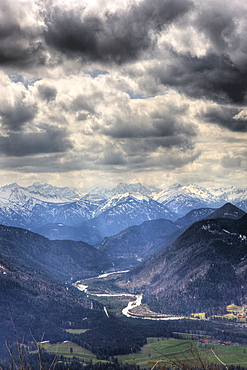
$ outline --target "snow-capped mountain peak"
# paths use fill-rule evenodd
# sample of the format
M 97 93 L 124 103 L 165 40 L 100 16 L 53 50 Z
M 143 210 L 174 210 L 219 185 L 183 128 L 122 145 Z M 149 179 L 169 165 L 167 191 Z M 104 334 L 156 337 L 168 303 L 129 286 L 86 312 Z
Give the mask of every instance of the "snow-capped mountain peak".
M 66 187 L 59 187 L 51 185 L 46 183 L 44 184 L 37 182 L 36 182 L 32 184 L 33 185 L 27 187 L 26 189 L 35 196 L 41 197 L 44 199 L 50 199 L 51 201 L 55 201 L 57 200 L 61 202 L 78 200 L 81 198 L 80 194 L 75 190 L 77 189 Z
M 227 187 L 219 189 L 207 189 L 195 184 L 182 185 L 176 184 L 158 193 L 152 192 L 150 188 L 146 187 L 140 183 L 130 184 L 121 183 L 112 189 L 95 188 L 83 197 L 77 189 L 66 187 L 58 187 L 47 184 L 35 183 L 27 187 L 23 187 L 13 183 L 0 188 L 0 223 L 7 225 L 22 227 L 33 230 L 38 227 L 50 223 L 62 223 L 66 225 L 73 225 L 96 218 L 104 214 L 99 222 L 111 223 L 117 222 L 121 227 L 125 225 L 129 226 L 147 220 L 162 218 L 173 220 L 183 216 L 192 210 L 204 208 L 220 208 L 224 203 L 230 202 L 245 211 L 247 210 L 247 188 Z M 95 229 L 99 225 L 95 223 Z
M 184 214 L 190 211 L 190 210 L 198 208 L 213 207 L 217 208 L 218 206 L 222 205 L 220 202 L 218 197 L 213 195 L 210 191 L 198 185 L 193 184 L 185 185 L 176 184 L 176 185 L 170 187 L 166 190 L 164 190 L 158 194 L 155 195 L 154 199 L 166 206 L 170 209 L 178 213 Z
M 116 194 L 107 199 L 104 203 L 97 208 L 94 213 L 94 217 L 95 217 L 106 211 L 111 210 L 116 213 L 123 212 L 129 213 L 130 212 L 137 212 L 143 213 L 144 211 L 148 214 L 149 212 L 159 214 L 161 218 L 165 218 L 174 219 L 174 213 L 167 209 L 167 208 L 150 197 L 136 192 L 130 193 L 132 192 L 127 192 L 122 194 Z

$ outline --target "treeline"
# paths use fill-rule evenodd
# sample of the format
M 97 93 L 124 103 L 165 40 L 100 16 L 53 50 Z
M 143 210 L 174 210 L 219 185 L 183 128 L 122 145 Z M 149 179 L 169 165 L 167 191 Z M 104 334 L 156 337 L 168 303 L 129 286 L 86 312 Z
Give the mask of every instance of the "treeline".
M 47 314 L 46 323 L 44 312 L 40 315 L 40 322 L 36 320 L 32 323 L 37 325 L 36 329 L 30 325 L 33 320 L 28 321 L 24 314 L 17 321 L 17 334 L 20 339 L 24 338 L 24 343 L 28 345 L 31 350 L 35 349 L 32 346 L 33 338 L 29 330 L 30 328 L 36 341 L 48 340 L 52 343 L 61 342 L 65 340 L 69 340 L 89 350 L 95 354 L 98 359 L 104 360 L 108 360 L 113 356 L 132 353 L 137 353 L 147 342 L 147 337 L 172 338 L 184 338 L 178 333 L 187 333 L 192 335 L 201 334 L 209 335 L 214 339 L 225 341 L 237 342 L 241 344 L 247 344 L 247 328 L 240 324 L 229 325 L 217 322 L 197 320 L 193 320 L 155 321 L 112 316 L 108 319 L 103 312 L 89 310 L 82 308 L 79 310 L 71 306 L 68 307 L 62 306 L 62 311 L 58 309 L 60 322 L 55 325 L 49 325 L 50 321 L 49 311 Z M 7 322 L 2 322 L 0 335 L 2 342 L 0 358 L 8 354 L 4 341 L 15 342 L 14 331 L 11 321 Z M 65 328 L 73 327 L 75 328 L 82 327 L 90 329 L 82 334 L 72 334 L 65 331 Z M 65 322 L 61 323 L 62 319 L 69 316 L 71 317 L 72 322 Z M 4 333 L 9 333 L 4 337 Z
M 209 335 L 213 338 L 218 340 L 236 342 L 247 345 L 247 328 L 240 325 L 229 325 L 222 323 L 218 323 L 209 321 L 193 320 L 183 319 L 185 320 L 163 321 L 157 321 L 134 319 L 123 317 L 112 317 L 108 320 L 107 318 L 92 322 L 91 330 L 79 335 L 70 335 L 69 339 L 72 341 L 96 354 L 97 358 L 107 360 L 112 356 L 123 354 L 135 353 L 139 351 L 142 346 L 147 342 L 148 337 L 173 338 L 183 338 L 177 333 L 202 334 Z

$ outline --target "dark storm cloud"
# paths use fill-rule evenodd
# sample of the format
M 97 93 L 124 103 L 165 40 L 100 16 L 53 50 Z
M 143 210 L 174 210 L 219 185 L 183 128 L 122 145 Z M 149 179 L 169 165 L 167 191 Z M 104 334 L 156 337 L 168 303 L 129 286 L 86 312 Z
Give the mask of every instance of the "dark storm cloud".
M 117 63 L 121 63 L 137 59 L 141 52 L 153 46 L 153 34 L 161 31 L 173 21 L 190 10 L 192 7 L 192 2 L 188 0 L 145 0 L 137 4 L 133 5 L 129 9 L 115 13 L 106 12 L 102 18 L 94 16 L 83 16 L 72 11 L 66 12 L 57 7 L 52 7 L 48 13 L 45 19 L 47 30 L 44 34 L 45 38 L 47 44 L 62 52 L 81 56 L 87 59 L 95 61 L 112 61 Z
M 157 37 L 172 24 L 179 20 L 183 19 L 182 25 L 187 26 L 190 21 L 189 14 L 194 14 L 191 26 L 200 37 L 205 36 L 209 46 L 207 55 L 200 57 L 193 57 L 189 54 L 173 51 L 169 42 L 163 44 L 165 58 L 147 72 L 151 73 L 161 84 L 174 88 L 192 98 L 205 98 L 220 102 L 228 101 L 238 104 L 243 104 L 246 98 L 247 64 L 247 49 L 244 36 L 240 34 L 245 30 L 243 25 L 239 26 L 238 18 L 241 14 L 238 7 L 234 8 L 229 5 L 224 8 L 219 4 L 201 4 L 187 0 L 145 0 L 115 12 L 93 13 L 86 12 L 86 5 L 69 10 L 61 6 L 56 6 L 53 1 L 39 2 L 40 9 L 35 16 L 38 24 L 28 24 L 28 19 L 24 23 L 20 21 L 28 12 L 28 2 L 22 5 L 8 0 L 2 0 L 0 4 L 0 12 L 3 16 L 0 20 L 0 63 L 14 64 L 18 67 L 62 63 L 66 57 L 71 58 L 75 57 L 85 61 L 124 63 L 137 60 L 141 57 L 143 51 L 157 51 Z M 53 92 L 47 90 L 43 97 L 47 97 L 48 101 L 54 97 Z M 41 12 L 41 3 L 43 7 Z
M 187 146 L 197 134 L 197 129 L 194 123 L 189 122 L 185 119 L 188 108 L 186 105 L 181 107 L 175 107 L 168 104 L 163 108 L 158 108 L 148 114 L 148 109 L 145 115 L 139 117 L 135 117 L 134 111 L 131 117 L 123 118 L 119 117 L 114 120 L 111 118 L 111 122 L 102 127 L 101 131 L 104 135 L 109 136 L 115 139 L 145 139 L 143 142 L 145 146 L 156 148 L 160 146 L 169 148 L 173 146 Z
M 27 122 L 31 122 L 34 118 L 37 112 L 37 108 L 35 104 L 29 104 L 24 101 L 25 96 L 23 96 L 18 100 L 17 98 L 13 104 L 7 103 L 2 103 L 0 106 L 0 122 L 4 128 L 15 131 L 20 131 Z
M 44 85 L 40 85 L 39 87 L 38 85 L 39 96 L 40 94 L 41 99 L 47 101 L 45 102 L 49 102 L 56 99 L 57 92 L 56 88 L 49 86 Z
M 234 47 L 238 47 L 240 40 L 238 40 L 236 27 L 237 23 L 233 18 L 233 14 L 231 14 L 228 7 L 222 8 L 222 4 L 215 3 L 214 7 L 210 7 L 205 9 L 199 10 L 197 19 L 195 23 L 198 30 L 206 34 L 210 40 L 217 50 L 221 50 L 222 52 L 227 49 Z
M 164 148 L 168 148 L 176 147 L 180 148 L 184 151 L 188 150 L 189 149 L 193 146 L 193 144 L 189 137 L 182 135 L 177 134 L 177 135 L 165 137 L 155 138 L 147 138 L 145 141 L 145 146 L 147 150 L 151 151 L 155 151 L 158 147 Z
M 6 65 L 10 65 L 18 67 L 26 67 L 36 65 L 42 65 L 46 64 L 46 57 L 43 43 L 32 39 L 32 35 L 29 36 L 25 33 L 18 33 L 8 37 L 0 37 L 0 64 Z M 28 40 L 28 43 L 25 41 Z
M 72 145 L 63 130 L 56 128 L 48 128 L 45 132 L 33 133 L 10 133 L 9 136 L 0 136 L 0 152 L 7 156 L 11 156 L 20 157 L 39 154 L 44 153 L 54 153 L 65 152 L 72 148 Z
M 151 68 L 151 72 L 162 84 L 177 88 L 177 90 L 193 98 L 204 98 L 219 102 L 229 101 L 235 103 L 244 104 L 247 92 L 247 67 L 245 71 L 239 71 L 234 65 L 227 55 L 217 56 L 219 55 L 211 54 L 200 58 L 187 55 L 179 55 L 174 52 L 173 63 L 169 65 L 161 63 L 158 67 Z
M 164 119 L 161 119 L 157 122 L 153 122 L 152 127 L 148 125 L 135 123 L 131 122 L 129 123 L 122 120 L 118 118 L 114 125 L 103 128 L 102 133 L 113 138 L 119 139 L 126 138 L 146 138 L 150 137 L 157 138 L 170 138 L 171 142 L 173 137 L 177 137 L 180 135 L 190 136 L 195 136 L 194 124 L 191 124 L 191 128 L 186 128 L 181 125 L 177 124 L 177 122 L 172 119 L 168 120 Z
M 71 57 L 76 56 L 89 60 L 103 62 L 111 61 L 119 63 L 137 59 L 142 51 L 148 49 L 153 46 L 154 34 L 160 32 L 172 22 L 190 10 L 192 6 L 191 0 L 145 0 L 126 9 L 113 13 L 107 11 L 103 16 L 95 15 L 83 15 L 83 8 L 70 11 L 56 5 L 52 2 L 39 2 L 40 10 L 33 10 L 37 23 L 28 24 L 29 20 L 23 21 L 30 11 L 28 2 L 21 4 L 7 0 L 2 0 L 0 4 L 0 64 L 13 65 L 20 67 L 26 67 L 36 65 L 44 65 L 52 62 L 50 47 L 61 53 Z M 45 26 L 38 23 L 39 20 L 44 20 Z
M 182 167 L 197 160 L 201 153 L 195 149 L 190 141 L 183 137 L 183 147 L 181 151 L 181 138 L 162 138 L 158 139 L 154 138 L 140 139 L 130 139 L 124 143 L 123 147 L 126 160 L 130 169 L 142 169 L 149 170 L 166 169 L 168 170 Z
M 38 25 L 28 24 L 29 20 L 27 18 L 27 22 L 25 25 L 25 20 L 30 12 L 31 5 L 27 2 L 20 2 L 22 3 L 6 0 L 1 0 L 0 5 L 0 64 L 10 65 L 14 65 L 17 67 L 26 67 L 30 65 L 43 65 L 46 60 L 45 44 L 42 41 L 41 31 Z
M 207 111 L 202 114 L 201 117 L 204 121 L 218 125 L 228 129 L 229 130 L 237 132 L 247 132 L 247 120 L 239 119 L 234 119 L 234 115 L 235 116 L 240 112 L 237 109 L 221 107 L 217 106 L 218 107 L 212 107 L 207 109 Z

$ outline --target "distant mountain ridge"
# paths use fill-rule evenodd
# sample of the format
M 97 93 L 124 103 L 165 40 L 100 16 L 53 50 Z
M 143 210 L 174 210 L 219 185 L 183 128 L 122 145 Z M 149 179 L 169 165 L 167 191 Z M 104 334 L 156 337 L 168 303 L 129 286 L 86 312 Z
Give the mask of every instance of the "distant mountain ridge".
M 98 249 L 107 253 L 113 262 L 116 269 L 127 269 L 138 264 L 145 259 L 159 250 L 159 246 L 157 247 L 156 241 L 173 233 L 178 230 L 178 227 L 171 221 L 163 219 L 155 219 L 157 220 L 146 221 L 139 225 L 130 227 L 113 236 L 105 238 L 102 242 L 94 246 Z
M 174 221 L 184 216 L 192 210 L 206 208 L 218 208 L 231 199 L 234 200 L 233 204 L 245 211 L 247 210 L 247 188 L 237 188 L 233 187 L 218 189 L 206 189 L 197 185 L 181 185 L 177 184 L 161 191 L 154 187 L 146 187 L 140 183 L 132 184 L 121 183 L 111 190 L 96 188 L 84 195 L 80 189 L 65 187 L 61 188 L 47 184 L 36 183 L 27 187 L 22 187 L 15 183 L 0 188 L 0 223 L 9 226 L 22 227 L 31 231 L 42 230 L 44 235 L 51 239 L 56 233 L 56 238 L 61 239 L 66 235 L 75 240 L 83 240 L 93 244 L 97 243 L 107 236 L 113 235 L 133 225 L 138 225 L 147 220 L 162 218 Z M 94 236 L 88 238 L 88 228 L 94 229 Z M 66 226 L 66 233 L 62 226 L 52 228 L 53 224 Z M 87 239 L 78 239 L 81 235 L 85 235 Z

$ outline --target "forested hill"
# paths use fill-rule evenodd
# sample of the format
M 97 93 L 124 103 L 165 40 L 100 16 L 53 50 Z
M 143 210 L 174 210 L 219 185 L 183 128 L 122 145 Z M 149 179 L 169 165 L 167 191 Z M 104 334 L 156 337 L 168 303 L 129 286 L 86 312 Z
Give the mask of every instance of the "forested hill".
M 91 321 L 99 320 L 104 320 L 105 315 L 99 305 L 94 304 L 80 293 L 77 289 L 70 285 L 61 283 L 34 269 L 30 266 L 22 264 L 15 257 L 6 257 L 0 254 L 0 300 L 1 304 L 0 317 L 1 326 L 0 337 L 0 355 L 7 354 L 5 342 L 8 341 L 12 344 L 15 340 L 14 331 L 15 328 L 19 338 L 27 344 L 33 341 L 32 336 L 38 341 L 44 340 L 59 341 L 66 339 L 66 333 L 64 329 L 72 324 L 79 327 L 83 324 L 86 328 L 90 326 Z
M 4 256 L 17 258 L 20 262 L 48 275 L 63 281 L 71 281 L 85 277 L 94 276 L 99 274 L 112 266 L 106 254 L 83 242 L 79 242 L 66 240 L 62 241 L 51 241 L 44 237 L 26 230 L 18 228 L 0 225 L 0 253 Z
M 246 304 L 247 290 L 247 223 L 246 214 L 240 220 L 224 219 L 217 219 L 203 220 L 195 223 L 173 242 L 128 273 L 118 284 L 133 292 L 143 292 L 145 298 L 154 309 L 165 312 L 189 314 L 193 312 L 222 312 L 229 303 Z

